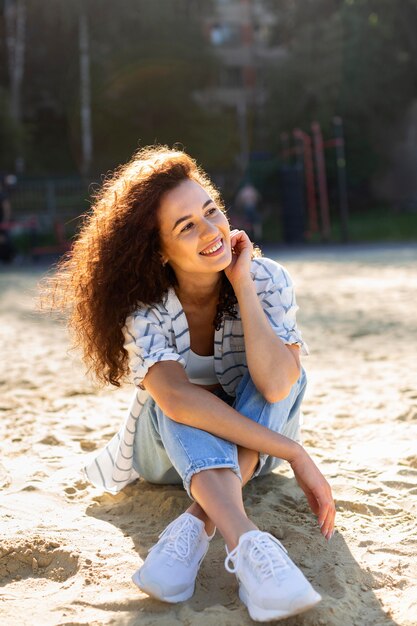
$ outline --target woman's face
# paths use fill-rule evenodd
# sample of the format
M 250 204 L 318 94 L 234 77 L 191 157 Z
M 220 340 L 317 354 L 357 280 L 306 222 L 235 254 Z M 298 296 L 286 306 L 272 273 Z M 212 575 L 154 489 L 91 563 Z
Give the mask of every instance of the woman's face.
M 175 188 L 165 193 L 162 197 L 159 209 L 159 217 L 161 244 L 161 252 L 163 260 L 169 262 L 176 275 L 178 280 L 191 274 L 212 273 L 217 273 L 226 268 L 230 263 L 232 258 L 229 223 L 226 217 L 204 189 L 197 182 L 187 179 L 182 182 Z

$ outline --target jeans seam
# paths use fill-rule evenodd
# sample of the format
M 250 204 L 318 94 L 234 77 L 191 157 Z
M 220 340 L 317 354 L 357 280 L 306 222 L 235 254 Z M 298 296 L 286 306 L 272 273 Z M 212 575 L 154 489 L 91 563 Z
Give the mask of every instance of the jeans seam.
M 178 434 L 175 434 L 175 437 L 177 441 L 180 445 L 187 457 L 190 463 L 192 462 L 192 458 L 190 456 L 186 447 L 184 446 L 182 441 Z M 172 463 L 172 459 L 170 459 L 171 461 Z

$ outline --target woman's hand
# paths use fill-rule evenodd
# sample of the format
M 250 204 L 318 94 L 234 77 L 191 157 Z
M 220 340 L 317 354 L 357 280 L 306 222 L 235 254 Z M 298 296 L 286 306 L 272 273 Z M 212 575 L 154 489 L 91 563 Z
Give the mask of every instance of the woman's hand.
M 297 482 L 305 494 L 312 510 L 318 517 L 318 522 L 322 533 L 328 541 L 332 536 L 334 531 L 334 521 L 336 512 L 331 487 L 306 451 L 300 445 L 296 457 L 289 461 L 294 473 Z
M 253 250 L 253 245 L 245 231 L 236 229 L 231 231 L 230 236 L 232 252 L 232 260 L 229 266 L 225 269 L 225 273 L 232 286 L 238 284 L 241 280 L 250 278 L 250 268 Z

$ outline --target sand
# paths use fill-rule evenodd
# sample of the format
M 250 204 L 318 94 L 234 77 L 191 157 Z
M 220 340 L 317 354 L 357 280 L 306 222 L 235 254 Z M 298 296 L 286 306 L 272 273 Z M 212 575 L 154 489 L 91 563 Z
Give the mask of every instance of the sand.
M 244 491 L 247 512 L 260 527 L 281 539 L 292 557 L 324 598 L 314 610 L 282 622 L 290 626 L 417 625 L 417 547 L 416 543 L 417 461 L 417 397 L 415 355 L 417 351 L 416 272 L 417 246 L 329 248 L 312 251 L 269 251 L 269 255 L 284 263 L 294 277 L 300 306 L 299 322 L 312 354 L 304 360 L 310 382 L 304 405 L 304 443 L 332 484 L 337 504 L 337 532 L 329 544 L 322 538 L 304 497 L 287 467 L 251 483 Z M 9 626 L 118 625 L 156 625 L 239 626 L 253 623 L 237 598 L 235 578 L 223 569 L 224 545 L 220 535 L 215 538 L 198 577 L 195 595 L 186 603 L 175 605 L 163 604 L 139 592 L 130 579 L 165 526 L 186 508 L 189 500 L 180 486 L 159 487 L 138 480 L 117 496 L 105 495 L 85 481 L 80 468 L 118 429 L 133 390 L 127 386 L 119 390 L 97 389 L 87 377 L 77 355 L 68 351 L 66 330 L 58 323 L 33 312 L 33 293 L 43 269 L 0 269 L 0 378 L 1 452 L 0 475 L 1 523 L 0 548 L 0 624 Z

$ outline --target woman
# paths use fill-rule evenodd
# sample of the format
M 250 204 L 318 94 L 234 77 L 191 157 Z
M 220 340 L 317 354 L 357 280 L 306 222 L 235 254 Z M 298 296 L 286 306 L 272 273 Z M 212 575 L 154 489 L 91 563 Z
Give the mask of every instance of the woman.
M 163 147 L 143 148 L 104 185 L 69 256 L 63 261 L 55 278 L 55 304 L 70 305 L 70 325 L 89 365 L 100 380 L 118 385 L 129 370 L 137 388 L 125 425 L 85 471 L 92 482 L 114 493 L 139 476 L 150 482 L 164 484 L 182 483 L 193 502 L 189 508 L 166 528 L 133 579 L 140 589 L 161 600 L 177 603 L 193 596 L 196 575 L 217 527 L 226 542 L 226 569 L 237 574 L 240 597 L 254 620 L 265 621 L 286 617 L 307 610 L 321 599 L 289 557 L 281 543 L 269 533 L 261 532 L 245 513 L 241 487 L 253 477 L 266 474 L 284 460 L 289 462 L 327 540 L 334 532 L 335 507 L 329 485 L 298 441 L 300 406 L 307 380 L 300 364 L 300 351 L 307 351 L 295 322 L 296 305 L 290 278 L 285 269 L 270 259 L 262 258 L 243 231 L 231 231 L 218 192 L 189 155 Z

